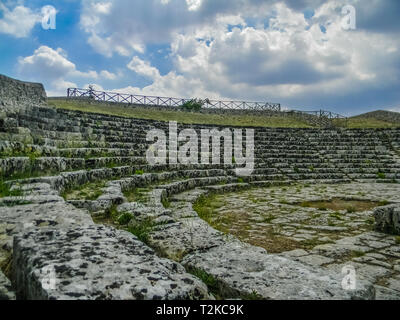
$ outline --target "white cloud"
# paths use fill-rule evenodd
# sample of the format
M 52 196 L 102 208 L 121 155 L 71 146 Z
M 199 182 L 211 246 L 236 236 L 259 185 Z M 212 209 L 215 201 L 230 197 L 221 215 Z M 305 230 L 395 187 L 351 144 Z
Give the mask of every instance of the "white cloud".
M 97 13 L 106 15 L 110 13 L 111 12 L 112 4 L 111 2 L 101 2 L 99 3 L 93 3 L 93 10 Z
M 188 10 L 190 11 L 194 11 L 198 10 L 201 6 L 202 2 L 202 0 L 186 0 L 186 2 L 188 6 Z
M 64 79 L 57 79 L 52 82 L 51 86 L 47 91 L 47 96 L 52 97 L 61 96 L 65 96 L 68 88 L 76 88 L 77 86 L 77 84 L 73 82 L 62 80 Z
M 396 107 L 387 108 L 387 111 L 398 112 L 400 112 L 400 105 Z
M 20 73 L 31 76 L 35 75 L 41 78 L 46 77 L 52 79 L 60 78 L 65 76 L 70 73 L 77 72 L 75 64 L 68 60 L 64 51 L 60 48 L 55 50 L 46 46 L 42 46 L 35 50 L 33 55 L 19 59 L 18 66 Z
M 34 75 L 41 78 L 56 79 L 61 78 L 66 76 L 88 78 L 92 78 L 96 79 L 98 75 L 96 71 L 90 71 L 84 72 L 77 70 L 76 65 L 72 62 L 68 60 L 66 52 L 63 49 L 59 48 L 55 50 L 47 46 L 42 46 L 35 50 L 33 55 L 28 57 L 20 58 L 18 64 L 19 72 L 23 74 L 32 76 Z
M 204 26 L 212 22 L 219 15 L 229 15 L 234 11 L 236 16 L 242 12 L 250 10 L 258 14 L 266 6 L 259 0 L 244 0 L 226 1 L 204 0 L 148 0 L 144 1 L 114 0 L 106 15 L 95 8 L 105 3 L 101 0 L 82 0 L 82 12 L 80 22 L 81 27 L 88 35 L 88 43 L 98 52 L 110 58 L 115 53 L 126 56 L 135 52 L 144 53 L 147 44 L 158 43 L 168 44 L 176 34 L 186 30 L 195 29 L 200 26 Z M 267 0 L 266 3 L 275 1 L 277 0 Z
M 100 72 L 100 76 L 105 79 L 109 80 L 113 80 L 117 79 L 117 74 L 109 72 L 110 71 L 104 70 Z
M 160 77 L 160 74 L 157 68 L 151 66 L 149 62 L 141 60 L 139 57 L 136 56 L 132 58 L 132 59 L 127 66 L 129 69 L 135 72 L 140 75 L 147 77 L 154 80 Z
M 49 85 L 48 88 L 50 94 L 65 95 L 66 88 L 77 86 L 74 80 L 86 79 L 95 80 L 105 79 L 108 80 L 115 80 L 117 75 L 104 69 L 99 73 L 92 70 L 86 72 L 78 70 L 75 64 L 68 59 L 67 54 L 63 49 L 59 48 L 55 50 L 46 46 L 42 46 L 34 51 L 33 55 L 19 58 L 18 65 L 18 71 L 21 77 L 32 79 L 35 81 L 41 81 Z
M 18 38 L 23 38 L 29 36 L 36 23 L 41 22 L 41 16 L 33 12 L 28 8 L 21 5 L 16 6 L 13 10 L 9 10 L 5 5 L 0 3 L 0 10 L 3 14 L 3 17 L 0 21 L 0 33 L 8 34 L 14 36 Z

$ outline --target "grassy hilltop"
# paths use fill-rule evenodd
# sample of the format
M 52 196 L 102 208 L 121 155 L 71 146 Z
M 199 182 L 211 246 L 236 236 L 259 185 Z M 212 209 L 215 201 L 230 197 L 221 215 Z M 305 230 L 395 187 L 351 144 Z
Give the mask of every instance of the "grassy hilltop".
M 293 116 L 284 116 L 265 114 L 250 114 L 246 115 L 242 114 L 231 114 L 233 115 L 193 112 L 184 112 L 172 109 L 170 110 L 157 108 L 136 106 L 132 107 L 122 104 L 111 104 L 75 100 L 59 99 L 54 99 L 48 98 L 49 105 L 63 109 L 96 113 L 119 116 L 130 118 L 164 121 L 175 121 L 186 124 L 203 124 L 252 127 L 310 128 L 312 126 L 302 119 L 297 118 Z M 349 118 L 347 128 L 391 128 L 400 126 L 400 114 L 392 112 L 380 111 L 370 113 Z

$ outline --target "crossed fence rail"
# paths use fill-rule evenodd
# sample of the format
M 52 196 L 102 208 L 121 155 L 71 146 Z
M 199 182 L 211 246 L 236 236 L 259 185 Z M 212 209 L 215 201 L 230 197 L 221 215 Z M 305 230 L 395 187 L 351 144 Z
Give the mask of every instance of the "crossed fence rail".
M 137 95 L 125 94 L 110 92 L 98 91 L 91 89 L 87 89 L 69 88 L 67 91 L 67 98 L 89 98 L 98 101 L 121 103 L 125 103 L 141 105 L 154 106 L 175 107 L 179 107 L 192 99 L 164 97 Z M 281 105 L 278 103 L 267 103 L 259 102 L 231 101 L 213 100 L 205 99 L 202 108 L 213 109 L 249 110 L 256 110 L 281 111 Z

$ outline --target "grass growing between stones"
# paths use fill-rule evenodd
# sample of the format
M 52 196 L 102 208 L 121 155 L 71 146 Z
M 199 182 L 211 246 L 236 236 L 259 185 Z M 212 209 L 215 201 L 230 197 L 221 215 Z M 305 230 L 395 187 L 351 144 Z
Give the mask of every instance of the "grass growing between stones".
M 217 279 L 212 275 L 201 269 L 190 267 L 187 271 L 193 275 L 201 280 L 207 286 L 209 290 L 217 300 L 233 299 L 252 300 L 263 300 L 262 296 L 255 291 L 245 294 L 239 292 L 227 286 L 221 281 Z
M 0 152 L 0 159 L 16 157 L 21 158 L 19 157 L 24 157 L 28 158 L 32 161 L 42 156 L 42 153 L 38 151 L 33 151 L 32 147 L 23 145 L 20 149 L 14 150 L 7 150 Z
M 147 219 L 143 221 L 134 220 L 134 218 L 131 213 L 125 212 L 117 212 L 117 205 L 113 205 L 111 208 L 107 209 L 104 214 L 100 215 L 93 216 L 93 219 L 96 224 L 100 224 L 112 226 L 118 229 L 121 229 L 129 232 L 136 236 L 141 242 L 148 244 L 149 234 L 154 226 L 154 224 L 151 219 Z
M 15 197 L 22 196 L 23 193 L 22 190 L 18 189 L 19 188 L 11 190 L 11 188 L 8 183 L 7 185 L 1 178 L 0 180 L 0 198 L 7 197 Z
M 64 191 L 61 195 L 66 201 L 71 200 L 95 200 L 100 197 L 103 193 L 102 189 L 105 187 L 106 183 L 105 181 L 96 181 L 98 182 L 93 182 L 87 183 L 75 189 L 69 189 Z
M 263 233 L 262 237 L 252 237 L 252 221 L 250 221 L 245 213 L 243 213 L 239 216 L 233 212 L 225 213 L 222 215 L 215 210 L 224 206 L 225 202 L 219 200 L 219 196 L 216 194 L 212 194 L 208 196 L 202 196 L 194 203 L 193 208 L 198 214 L 200 218 L 204 220 L 214 228 L 226 234 L 231 234 L 235 236 L 239 239 L 252 245 L 262 247 L 271 253 L 279 253 L 296 249 L 303 247 L 298 242 L 286 237 L 278 235 L 272 226 L 263 227 Z M 277 218 L 273 215 L 267 213 L 261 222 L 265 223 L 269 223 Z M 236 229 L 232 228 L 238 221 L 240 218 L 240 228 Z
M 196 268 L 192 268 L 188 270 L 191 274 L 198 278 L 208 287 L 209 291 L 213 294 L 216 299 L 223 299 L 223 294 L 219 282 L 215 279 L 216 278 L 203 270 Z
M 202 124 L 253 127 L 276 127 L 299 128 L 306 128 L 311 127 L 307 123 L 294 117 L 282 116 L 273 116 L 260 114 L 246 115 L 238 115 L 232 114 L 228 116 L 223 114 L 217 114 L 194 112 L 187 112 L 175 110 L 167 110 L 148 107 L 131 107 L 128 105 L 116 104 L 111 107 L 107 104 L 72 100 L 55 100 L 49 99 L 48 103 L 54 107 L 69 110 L 103 114 L 132 118 L 163 121 L 175 121 L 186 124 Z
M 154 226 L 154 224 L 151 219 L 147 219 L 143 221 L 137 221 L 133 224 L 130 224 L 127 229 L 128 231 L 134 235 L 142 242 L 146 244 L 150 243 L 149 242 L 149 235 L 152 230 Z
M 128 190 L 124 191 L 123 193 L 126 198 L 128 202 L 145 202 L 147 199 L 147 193 L 152 190 L 151 189 L 150 187 L 148 188 L 135 188 Z
M 168 198 L 164 197 L 163 197 L 161 201 L 163 206 L 164 206 L 165 209 L 167 209 L 171 207 L 171 203 Z
M 271 253 L 279 253 L 296 249 L 312 249 L 318 245 L 331 243 L 349 235 L 355 235 L 372 230 L 374 223 L 372 212 L 374 208 L 388 204 L 393 199 L 396 187 L 391 187 L 389 193 L 385 191 L 385 196 L 388 200 L 379 201 L 381 186 L 375 183 L 371 188 L 373 196 L 364 200 L 357 195 L 357 189 L 353 190 L 348 184 L 335 186 L 329 185 L 321 185 L 301 188 L 297 185 L 285 187 L 257 188 L 235 193 L 217 194 L 200 198 L 193 207 L 200 217 L 216 229 L 226 234 L 230 234 L 247 243 L 264 248 Z M 314 201 L 312 200 L 327 197 L 333 194 L 338 195 L 334 199 L 327 201 Z M 311 199 L 300 203 L 301 199 Z M 355 184 L 356 188 L 360 186 Z

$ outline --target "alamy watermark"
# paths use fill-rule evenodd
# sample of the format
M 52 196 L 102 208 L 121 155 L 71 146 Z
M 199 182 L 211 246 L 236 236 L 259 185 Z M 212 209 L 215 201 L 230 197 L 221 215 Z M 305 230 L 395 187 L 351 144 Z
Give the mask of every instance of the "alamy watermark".
M 41 285 L 44 290 L 55 290 L 56 288 L 57 283 L 56 272 L 54 266 L 50 265 L 42 268 L 40 271 L 42 277 L 41 280 Z
M 41 20 L 42 26 L 42 28 L 45 30 L 55 30 L 56 28 L 56 19 L 57 11 L 53 6 L 49 5 L 42 7 L 41 11 L 42 17 L 42 22 Z
M 347 265 L 342 268 L 342 274 L 344 274 L 345 275 L 343 279 L 342 280 L 342 286 L 343 290 L 349 291 L 352 290 L 356 290 L 357 284 L 356 271 L 354 266 L 350 265 Z
M 169 122 L 168 141 L 165 131 L 158 129 L 154 129 L 148 132 L 146 138 L 147 142 L 154 142 L 148 149 L 146 153 L 147 162 L 151 165 L 174 165 L 178 164 L 187 165 L 196 165 L 200 164 L 207 165 L 220 165 L 223 152 L 223 164 L 228 165 L 236 164 L 237 168 L 235 170 L 237 176 L 250 176 L 254 169 L 254 129 L 246 129 L 245 139 L 245 143 L 243 141 L 243 129 L 233 129 L 233 131 L 227 128 L 220 131 L 216 128 L 212 129 L 201 129 L 201 138 L 194 129 L 185 129 L 178 133 L 178 129 L 177 122 Z M 245 145 L 245 151 L 243 147 Z
M 343 17 L 341 23 L 342 28 L 347 31 L 350 30 L 355 30 L 356 28 L 356 10 L 354 6 L 350 5 L 347 5 L 342 8 L 342 13 Z

